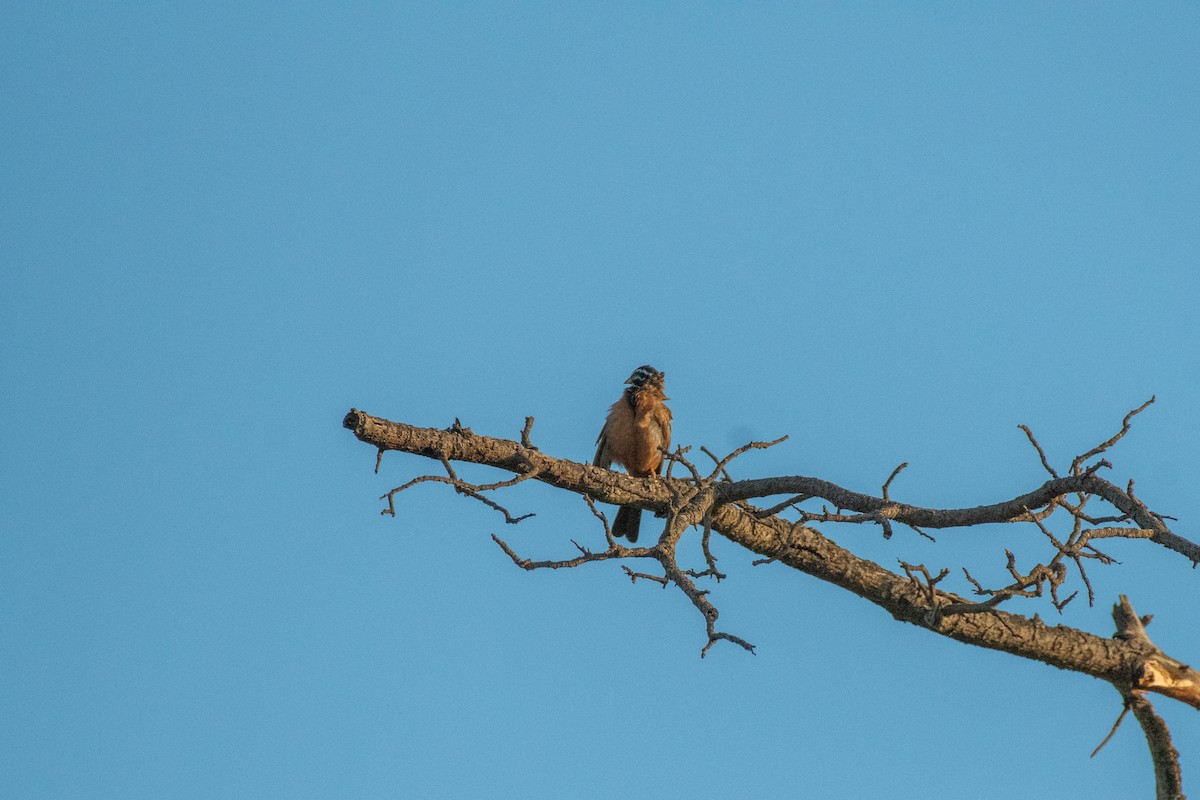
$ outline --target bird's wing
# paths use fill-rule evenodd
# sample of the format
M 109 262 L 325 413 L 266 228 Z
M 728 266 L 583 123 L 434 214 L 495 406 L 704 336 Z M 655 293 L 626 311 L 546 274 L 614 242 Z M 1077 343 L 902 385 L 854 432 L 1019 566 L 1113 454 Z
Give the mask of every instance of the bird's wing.
M 606 453 L 607 424 L 598 437 L 597 442 L 597 449 L 592 463 L 596 466 L 606 469 L 610 469 L 613 459 Z

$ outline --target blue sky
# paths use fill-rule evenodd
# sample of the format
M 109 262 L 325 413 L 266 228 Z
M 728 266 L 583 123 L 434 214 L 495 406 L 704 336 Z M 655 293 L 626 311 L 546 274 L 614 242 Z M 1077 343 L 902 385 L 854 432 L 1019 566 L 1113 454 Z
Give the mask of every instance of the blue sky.
M 378 495 L 432 468 L 416 457 L 388 454 L 377 477 L 372 452 L 339 426 L 349 407 L 401 421 L 515 438 L 527 414 L 546 453 L 586 461 L 605 412 L 633 367 L 648 362 L 666 371 L 678 442 L 725 452 L 752 438 L 792 438 L 735 464 L 735 477 L 805 473 L 871 492 L 904 460 L 892 497 L 930 507 L 994 503 L 1038 485 L 1045 474 L 1016 424 L 1031 425 L 1058 466 L 1115 432 L 1125 411 L 1159 397 L 1112 454 L 1113 473 L 1194 540 L 1200 393 L 1197 370 L 1200 228 L 1200 12 L 1194 4 L 468 4 L 11 4 L 1 29 L 0 358 L 5 374 L 0 458 L 0 795 L 17 798 L 430 797 L 883 797 L 905 792 L 992 798 L 1051 784 L 1094 799 L 1149 796 L 1152 777 L 1141 733 L 1131 722 L 1091 761 L 1120 706 L 1106 683 L 940 639 L 828 585 L 716 544 L 728 580 L 713 588 L 723 627 L 758 645 L 758 655 L 719 645 L 702 661 L 703 620 L 678 592 L 631 584 L 612 563 L 568 572 L 522 573 L 489 539 L 496 532 L 527 556 L 562 557 L 602 537 L 580 499 L 524 483 L 503 497 L 513 511 L 539 514 L 518 527 L 436 485 L 400 497 L 397 518 L 380 517 Z M 1107 636 L 1116 594 L 1128 593 L 1161 647 L 1185 661 L 1200 658 L 1196 571 L 1164 549 L 1133 541 L 1111 545 L 1122 566 L 1092 570 L 1097 606 L 1072 603 L 1061 622 Z M 877 529 L 825 527 L 832 539 L 891 568 L 898 558 L 962 572 L 1003 580 L 1005 546 L 1027 565 L 1049 557 L 1036 531 L 991 529 L 880 539 Z M 1200 736 L 1196 711 L 1160 699 L 1192 786 Z M 1012 609 L 1058 619 L 1046 601 Z

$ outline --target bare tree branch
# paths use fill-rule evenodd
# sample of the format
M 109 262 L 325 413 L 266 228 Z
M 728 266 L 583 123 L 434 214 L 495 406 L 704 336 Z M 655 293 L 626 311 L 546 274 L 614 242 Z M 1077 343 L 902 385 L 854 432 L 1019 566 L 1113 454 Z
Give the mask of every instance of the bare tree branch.
M 1200 673 L 1167 656 L 1150 640 L 1145 628 L 1150 617 L 1138 617 L 1126 595 L 1121 595 L 1112 613 L 1116 628 L 1115 638 L 1128 642 L 1146 654 L 1144 661 L 1134 666 L 1125 685 L 1117 684 L 1122 694 L 1127 709 L 1132 710 L 1146 737 L 1155 768 L 1156 782 L 1156 799 L 1161 800 L 1183 799 L 1179 754 L 1174 747 L 1166 724 L 1156 713 L 1150 701 L 1144 697 L 1144 690 L 1156 691 L 1189 702 L 1187 698 L 1200 690 Z
M 1078 456 L 1071 462 L 1070 474 L 1080 474 L 1082 465 L 1089 459 L 1106 451 L 1126 435 L 1130 429 L 1130 424 L 1133 417 L 1140 413 L 1155 402 L 1156 398 L 1153 396 L 1140 406 L 1128 412 L 1123 419 L 1121 429 L 1113 436 L 1085 453 Z
M 734 501 L 771 494 L 804 494 L 829 500 L 841 507 L 868 514 L 886 509 L 903 523 L 935 528 L 961 527 L 990 522 L 1031 521 L 1026 508 L 1036 508 L 1072 492 L 1086 492 L 1110 501 L 1138 524 L 1135 536 L 1153 541 L 1200 561 L 1200 547 L 1168 530 L 1166 524 L 1113 484 L 1093 475 L 1054 478 L 1031 492 L 1001 503 L 967 509 L 931 509 L 894 503 L 850 491 L 816 478 L 771 478 L 712 484 L 711 529 L 746 549 L 833 583 L 877 604 L 899 619 L 927 628 L 928 598 L 904 576 L 897 575 L 836 545 L 813 528 L 772 516 L 762 518 Z M 695 482 L 678 479 L 640 479 L 532 451 L 516 442 L 475 435 L 460 425 L 447 431 L 412 426 L 380 419 L 352 409 L 343 422 L 361 440 L 377 448 L 403 451 L 440 459 L 486 464 L 521 475 L 534 472 L 538 481 L 615 505 L 632 504 L 664 515 L 671 511 L 671 503 L 698 491 Z M 1037 620 L 997 610 L 987 614 L 943 615 L 935 632 L 957 640 L 1030 658 L 1112 681 L 1127 673 L 1131 662 L 1141 663 L 1143 656 L 1122 641 L 1103 638 L 1064 626 L 1051 628 Z M 1200 684 L 1176 692 L 1177 698 L 1200 709 Z M 976 605 L 959 596 L 938 590 L 937 597 L 966 606 Z M 1166 693 L 1164 683 L 1148 689 Z M 1147 538 L 1142 530 L 1155 532 Z
M 1026 435 L 1030 443 L 1036 450 L 1043 466 L 1052 478 L 1059 478 L 1058 474 L 1049 463 L 1043 449 L 1028 426 L 1023 424 L 1018 426 Z
M 426 482 L 437 482 L 453 486 L 458 493 L 468 496 L 502 513 L 507 524 L 515 524 L 527 518 L 535 516 L 533 512 L 514 517 L 506 508 L 484 496 L 482 492 L 509 487 L 535 477 L 537 472 L 533 471 L 520 475 L 515 479 L 484 485 L 475 485 L 458 478 L 449 461 L 442 457 L 441 462 L 448 473 L 447 477 L 431 475 L 420 476 L 388 492 L 379 498 L 388 500 L 388 507 L 380 513 L 395 517 L 394 499 L 396 495 L 418 484 Z M 380 461 L 377 457 L 376 472 Z
M 720 501 L 731 502 L 775 495 L 802 495 L 826 500 L 838 508 L 865 514 L 887 511 L 891 520 L 912 526 L 938 529 L 973 526 L 990 523 L 1030 522 L 1029 509 L 1041 509 L 1069 494 L 1082 493 L 1096 496 L 1108 502 L 1137 524 L 1139 528 L 1154 531 L 1151 540 L 1185 556 L 1195 564 L 1200 564 L 1200 546 L 1171 532 L 1159 515 L 1153 513 L 1126 491 L 1095 475 L 1079 475 L 1052 479 L 1024 495 L 989 505 L 957 509 L 922 508 L 848 490 L 822 479 L 800 476 L 751 479 L 720 485 Z
M 1173 745 L 1169 731 L 1164 721 L 1158 716 L 1149 700 L 1135 691 L 1128 696 L 1129 707 L 1141 726 L 1148 743 L 1155 769 L 1156 800 L 1186 800 L 1182 788 L 1182 778 L 1178 752 Z
M 440 482 L 503 513 L 508 523 L 521 520 L 482 494 L 532 480 L 582 495 L 603 529 L 606 549 L 594 552 L 571 540 L 579 555 L 559 560 L 534 560 L 520 556 L 498 535 L 493 540 L 521 569 L 567 569 L 605 560 L 651 559 L 661 567 L 662 576 L 621 567 L 633 582 L 644 578 L 665 587 L 674 584 L 704 617 L 707 638 L 701 657 L 718 641 L 728 641 L 754 653 L 754 647 L 744 639 L 716 628 L 719 612 L 697 578 L 724 579 L 709 545 L 713 531 L 761 557 L 752 563 L 779 562 L 847 590 L 883 608 L 895 618 L 966 644 L 997 650 L 1106 680 L 1114 685 L 1143 728 L 1154 757 L 1160 797 L 1180 796 L 1179 762 L 1168 733 L 1144 694 L 1155 692 L 1200 709 L 1200 673 L 1155 647 L 1125 596 L 1113 610 L 1118 634 L 1108 638 L 999 609 L 1000 604 L 1047 594 L 1059 613 L 1079 592 L 1059 597 L 1073 565 L 1092 603 L 1096 598 L 1085 564 L 1116 564 L 1095 542 L 1115 538 L 1151 541 L 1200 564 L 1200 547 L 1170 530 L 1167 516 L 1151 511 L 1133 492 L 1132 479 L 1124 490 L 1095 474 L 1109 462 L 1087 463 L 1119 442 L 1148 403 L 1126 414 L 1119 433 L 1072 460 L 1069 475 L 1059 476 L 1029 428 L 1021 426 L 1051 478 L 1023 495 L 996 503 L 960 509 L 925 508 L 892 500 L 889 487 L 907 464 L 896 467 L 882 485 L 880 497 L 854 492 L 818 478 L 791 476 L 732 481 L 726 466 L 743 453 L 779 443 L 751 442 L 720 459 L 705 450 L 716 466 L 705 476 L 687 459 L 685 446 L 664 454 L 669 466 L 666 477 L 637 478 L 543 454 L 529 442 L 533 419 L 527 418 L 519 442 L 476 435 L 457 420 L 448 430 L 418 428 L 350 410 L 342 424 L 377 450 L 376 468 L 385 449 L 413 453 L 442 462 L 448 476 L 422 475 L 383 495 L 393 516 L 395 495 L 421 482 Z M 815 523 L 879 524 L 890 537 L 893 522 L 903 524 L 932 539 L 921 528 L 956 529 L 991 523 L 1035 524 L 1051 547 L 1051 557 L 1022 571 L 1012 550 L 1005 550 L 1011 584 L 987 589 L 964 566 L 962 573 L 983 601 L 973 602 L 939 587 L 951 572 L 901 562 L 902 576 L 836 545 L 809 524 Z M 625 547 L 617 542 L 596 502 L 636 506 L 666 519 L 657 543 L 647 547 Z M 513 478 L 489 484 L 467 483 L 454 472 L 453 461 L 488 465 L 514 474 Z M 706 569 L 682 569 L 676 555 L 684 532 L 698 527 Z M 756 509 L 747 500 L 785 494 L 787 499 L 767 509 Z M 1085 510 L 1090 503 L 1108 503 L 1115 513 L 1097 514 Z M 685 467 L 690 477 L 670 477 L 675 463 Z M 824 501 L 820 512 L 801 508 L 810 501 Z M 784 512 L 797 514 L 798 520 L 783 519 Z

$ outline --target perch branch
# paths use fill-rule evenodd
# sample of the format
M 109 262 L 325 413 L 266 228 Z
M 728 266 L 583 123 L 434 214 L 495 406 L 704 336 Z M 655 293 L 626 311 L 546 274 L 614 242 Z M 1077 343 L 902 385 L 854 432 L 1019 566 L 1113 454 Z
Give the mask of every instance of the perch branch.
M 941 528 L 1001 521 L 1029 521 L 1029 512 L 1065 495 L 1082 492 L 1106 499 L 1142 530 L 1154 531 L 1148 539 L 1200 562 L 1200 547 L 1170 531 L 1165 522 L 1129 494 L 1095 475 L 1072 475 L 1050 480 L 1028 494 L 990 506 L 953 510 L 925 509 L 853 493 L 831 483 L 811 478 L 776 478 L 713 484 L 705 491 L 711 498 L 692 507 L 682 521 L 694 525 L 710 515 L 712 530 L 761 557 L 774 560 L 838 586 L 876 604 L 895 617 L 965 643 L 998 650 L 1101 678 L 1117 685 L 1127 685 L 1131 674 L 1141 675 L 1140 689 L 1164 694 L 1200 709 L 1200 677 L 1180 662 L 1147 651 L 1129 639 L 1101 637 L 1065 626 L 1047 626 L 1039 620 L 991 608 L 990 613 L 943 614 L 936 628 L 929 625 L 930 602 L 926 591 L 909 580 L 842 548 L 811 527 L 774 516 L 761 518 L 735 501 L 773 494 L 807 494 L 862 514 L 895 507 L 895 519 L 905 524 Z M 374 417 L 352 409 L 343 424 L 371 447 L 419 454 L 430 458 L 484 464 L 520 475 L 530 474 L 540 482 L 616 505 L 632 505 L 666 515 L 672 512 L 673 499 L 696 493 L 697 482 L 670 478 L 640 479 L 532 451 L 517 442 L 476 435 L 459 425 L 449 431 L 411 426 Z M 938 590 L 938 602 L 972 604 L 962 597 Z

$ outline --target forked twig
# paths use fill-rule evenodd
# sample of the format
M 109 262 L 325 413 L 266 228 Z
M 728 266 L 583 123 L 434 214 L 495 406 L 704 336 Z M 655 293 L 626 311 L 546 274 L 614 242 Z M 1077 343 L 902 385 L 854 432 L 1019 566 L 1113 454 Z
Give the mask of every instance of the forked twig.
M 1070 474 L 1080 474 L 1080 466 L 1089 459 L 1106 451 L 1126 435 L 1130 429 L 1132 418 L 1156 401 L 1156 395 L 1152 397 L 1141 405 L 1127 413 L 1123 419 L 1121 428 L 1115 435 L 1083 454 L 1076 457 L 1071 463 Z

